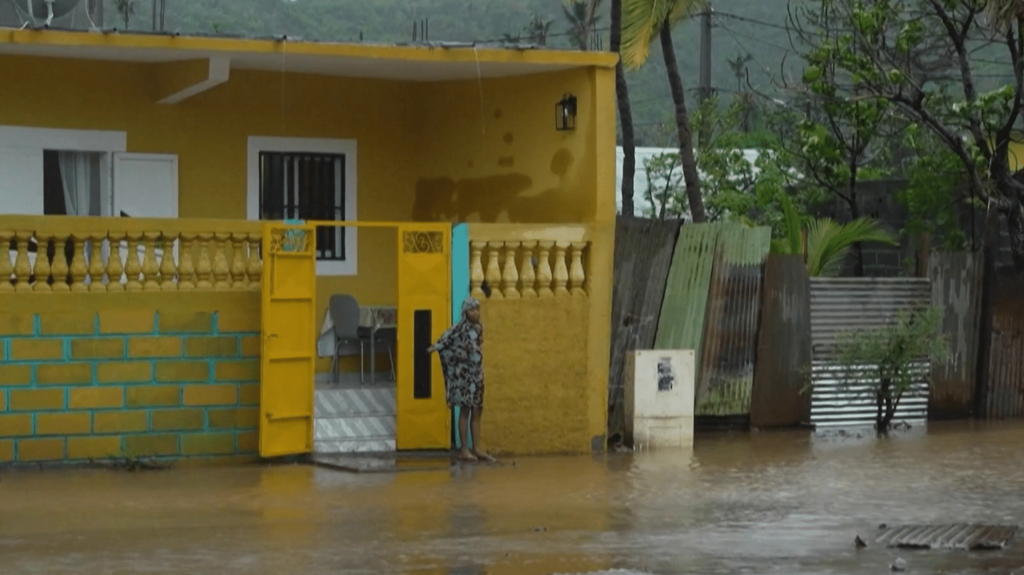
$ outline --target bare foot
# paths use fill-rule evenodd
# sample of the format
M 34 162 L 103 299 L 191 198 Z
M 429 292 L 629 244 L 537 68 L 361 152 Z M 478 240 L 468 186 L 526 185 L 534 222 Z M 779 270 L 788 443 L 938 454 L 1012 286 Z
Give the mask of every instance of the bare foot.
M 477 459 L 491 463 L 495 463 L 496 459 L 492 456 L 486 452 L 482 451 L 473 450 L 472 452 L 476 457 Z
M 467 449 L 463 448 L 458 452 L 457 457 L 459 460 L 466 461 L 476 461 L 477 457 L 471 452 Z

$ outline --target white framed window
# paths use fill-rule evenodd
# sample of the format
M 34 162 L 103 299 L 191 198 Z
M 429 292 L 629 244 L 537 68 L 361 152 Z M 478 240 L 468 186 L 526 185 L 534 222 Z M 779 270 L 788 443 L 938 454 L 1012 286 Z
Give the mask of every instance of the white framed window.
M 247 217 L 251 220 L 288 220 L 292 219 L 338 221 L 357 221 L 356 208 L 356 140 L 301 138 L 285 138 L 252 136 L 248 138 Z M 354 227 L 323 227 L 317 229 L 317 274 L 328 276 L 357 275 L 357 233 Z
M 112 189 L 109 170 L 112 155 L 124 151 L 126 146 L 126 133 L 113 131 L 71 130 L 10 126 L 0 126 L 0 213 L 36 215 L 79 215 L 112 216 Z

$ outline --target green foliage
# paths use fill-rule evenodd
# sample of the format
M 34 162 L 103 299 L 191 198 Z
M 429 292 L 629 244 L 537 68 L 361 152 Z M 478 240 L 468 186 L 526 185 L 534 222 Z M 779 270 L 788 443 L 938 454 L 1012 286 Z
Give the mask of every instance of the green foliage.
M 971 204 L 961 197 L 965 176 L 963 164 L 947 147 L 936 141 L 934 135 L 913 124 L 904 132 L 907 146 L 911 153 L 905 173 L 908 183 L 897 199 L 907 207 L 909 219 L 905 231 L 908 235 L 917 236 L 923 232 L 939 235 L 942 239 L 941 249 L 953 251 L 974 248 L 969 243 L 959 217 L 958 207 Z
M 847 330 L 837 334 L 836 340 L 843 383 L 849 389 L 859 389 L 876 398 L 878 409 L 876 426 L 879 433 L 886 433 L 890 427 L 892 418 L 902 398 L 914 385 L 914 365 L 925 360 L 939 361 L 945 358 L 948 351 L 948 341 L 945 335 L 939 332 L 944 310 L 937 307 L 901 310 L 890 325 L 871 330 Z
M 704 4 L 704 0 L 622 0 L 622 41 L 620 52 L 623 64 L 628 70 L 636 70 L 645 64 L 650 56 L 650 44 L 657 39 L 662 24 L 667 21 L 674 24 L 688 17 Z
M 809 219 L 798 214 L 789 196 L 781 196 L 784 216 L 783 222 L 784 232 L 781 238 L 772 239 L 771 253 L 796 255 L 803 253 L 802 231 L 807 228 L 807 262 L 808 274 L 813 277 L 835 275 L 852 246 L 860 242 L 874 242 L 897 245 L 897 239 L 882 228 L 880 223 L 870 218 L 861 218 L 845 224 L 840 224 L 828 218 Z

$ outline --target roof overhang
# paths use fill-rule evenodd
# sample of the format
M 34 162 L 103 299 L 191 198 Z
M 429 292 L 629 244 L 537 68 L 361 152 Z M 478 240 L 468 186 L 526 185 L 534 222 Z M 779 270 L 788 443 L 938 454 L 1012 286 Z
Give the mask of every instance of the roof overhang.
M 412 45 L 408 46 L 307 42 L 278 39 L 254 39 L 122 33 L 103 31 L 73 31 L 0 28 L 0 56 L 13 55 L 157 64 L 179 69 L 172 75 L 198 78 L 197 82 L 215 83 L 231 70 L 259 70 L 401 81 L 424 82 L 516 76 L 580 68 L 614 68 L 618 57 L 611 53 L 499 48 L 469 44 Z

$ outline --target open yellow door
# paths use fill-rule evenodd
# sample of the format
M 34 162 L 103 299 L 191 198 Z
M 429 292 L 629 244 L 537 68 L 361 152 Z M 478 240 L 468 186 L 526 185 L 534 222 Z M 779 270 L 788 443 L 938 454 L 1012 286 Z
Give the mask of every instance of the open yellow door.
M 272 457 L 312 452 L 314 425 L 315 332 L 315 281 L 316 275 L 315 228 L 311 226 L 267 223 L 263 235 L 264 271 L 262 282 L 262 339 L 260 401 L 260 456 Z
M 402 450 L 449 449 L 451 445 L 450 432 L 450 417 L 446 402 L 443 376 L 438 358 L 430 355 L 427 350 L 448 326 L 450 319 L 450 224 L 422 224 L 401 225 L 398 230 L 398 336 L 397 395 L 396 399 L 397 415 L 396 448 Z

